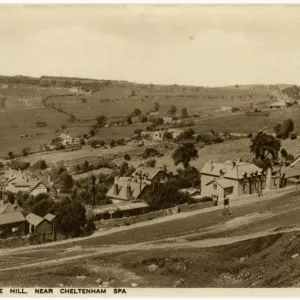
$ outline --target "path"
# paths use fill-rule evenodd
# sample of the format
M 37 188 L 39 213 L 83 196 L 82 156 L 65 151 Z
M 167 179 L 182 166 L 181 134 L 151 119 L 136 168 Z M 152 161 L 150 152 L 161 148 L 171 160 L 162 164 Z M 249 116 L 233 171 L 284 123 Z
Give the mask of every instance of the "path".
M 176 220 L 187 218 L 192 216 L 196 216 L 216 211 L 222 211 L 224 207 L 220 206 L 215 206 L 213 207 L 205 208 L 203 209 L 189 212 L 185 212 L 157 219 L 146 221 L 139 223 L 133 224 L 128 226 L 118 227 L 110 229 L 104 230 L 100 230 L 91 235 L 86 237 L 82 237 L 54 242 L 48 244 L 36 245 L 31 245 L 29 246 L 11 249 L 4 249 L 0 250 L 0 256 L 6 255 L 14 253 L 21 251 L 30 250 L 34 250 L 54 247 L 60 245 L 70 245 L 75 244 L 80 241 L 87 241 L 99 237 L 110 235 L 117 233 L 126 231 L 137 228 L 140 228 L 153 225 L 160 224 Z M 257 197 L 242 199 L 238 199 L 231 202 L 231 207 L 238 207 L 277 198 L 295 191 L 290 189 L 284 189 L 275 193 L 276 194 L 265 195 L 261 197 L 255 196 Z

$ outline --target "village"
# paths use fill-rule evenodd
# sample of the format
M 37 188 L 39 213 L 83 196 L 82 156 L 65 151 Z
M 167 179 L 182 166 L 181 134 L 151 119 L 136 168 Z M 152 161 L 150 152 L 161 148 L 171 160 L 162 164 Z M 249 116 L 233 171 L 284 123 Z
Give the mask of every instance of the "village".
M 262 130 L 252 134 L 210 132 L 204 135 L 197 135 L 192 128 L 193 123 L 178 127 L 181 118 L 161 117 L 158 112 L 151 114 L 156 117 L 151 128 L 145 130 L 137 129 L 132 138 L 125 138 L 118 146 L 110 141 L 99 142 L 89 135 L 74 138 L 65 130 L 47 146 L 47 151 L 71 151 L 71 155 L 83 147 L 93 149 L 101 148 L 110 150 L 110 155 L 104 156 L 94 156 L 68 160 L 60 160 L 50 165 L 46 160 L 41 159 L 30 164 L 26 160 L 30 155 L 15 158 L 11 155 L 10 159 L 3 161 L 1 173 L 0 238 L 6 240 L 10 247 L 21 245 L 20 237 L 26 237 L 24 243 L 42 243 L 91 234 L 95 230 L 102 230 L 115 224 L 129 224 L 139 216 L 141 221 L 153 218 L 175 214 L 188 210 L 206 209 L 209 207 L 226 206 L 229 213 L 229 202 L 249 197 L 253 198 L 287 188 L 297 189 L 300 182 L 300 155 L 295 157 L 280 146 L 280 140 L 295 138 L 293 121 L 289 119 L 275 127 L 273 134 Z M 215 142 L 220 148 L 225 140 L 233 142 L 241 139 L 250 139 L 251 144 L 249 151 L 254 154 L 253 161 L 244 161 L 237 157 L 224 161 L 216 161 L 210 160 L 200 167 L 194 167 L 189 163 L 198 161 L 198 150 Z M 116 146 L 122 149 L 126 144 L 132 144 L 143 152 L 135 157 L 125 153 L 122 160 L 118 154 L 111 155 Z M 169 151 L 175 165 L 182 164 L 183 168 L 171 168 L 165 164 L 156 162 L 161 157 L 161 163 Z M 181 113 L 185 120 L 191 112 L 185 111 Z

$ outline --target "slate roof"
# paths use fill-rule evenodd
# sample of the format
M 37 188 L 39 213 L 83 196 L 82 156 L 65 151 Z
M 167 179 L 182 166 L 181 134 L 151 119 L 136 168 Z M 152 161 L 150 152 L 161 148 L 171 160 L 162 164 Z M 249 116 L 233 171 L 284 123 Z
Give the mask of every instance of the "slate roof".
M 44 218 L 46 220 L 50 222 L 50 223 L 57 217 L 54 215 L 49 213 L 45 215 Z
M 33 226 L 38 226 L 43 220 L 44 219 L 39 216 L 32 213 L 29 213 L 26 217 L 27 222 L 30 224 L 35 225 Z
M 115 191 L 115 183 L 107 193 L 106 196 L 110 198 L 113 198 L 123 200 L 137 199 L 141 193 L 147 185 L 146 183 L 142 183 L 140 192 L 140 183 L 138 182 L 130 182 L 131 195 L 129 198 L 127 195 L 127 187 L 129 183 L 128 181 L 123 180 L 119 180 L 118 183 L 118 192 L 116 196 Z
M 0 215 L 0 225 L 5 225 L 10 224 L 17 223 L 21 222 L 26 221 L 25 217 L 23 216 L 21 212 L 17 211 L 19 212 L 5 213 Z
M 231 161 L 227 161 L 223 163 L 217 163 L 210 161 L 208 161 L 201 170 L 201 173 L 219 177 L 222 172 L 225 178 L 240 179 L 244 178 L 244 176 L 248 176 L 246 177 L 252 176 L 253 172 L 255 174 L 257 173 L 259 176 L 262 172 L 262 169 L 259 168 L 255 165 L 251 163 L 244 162 L 238 161 L 237 162 Z
M 12 213 L 17 211 L 21 211 L 21 208 L 17 206 L 18 207 L 14 207 L 14 205 L 10 203 L 3 203 L 3 201 L 1 205 L 0 203 L 0 215 L 6 213 Z
M 223 188 L 225 188 L 232 187 L 233 185 L 233 184 L 230 180 L 223 178 L 221 179 L 212 180 L 212 181 L 207 183 L 206 185 L 210 185 L 210 184 L 215 182 L 216 183 Z
M 132 176 L 138 175 L 138 177 L 141 171 L 144 176 L 145 174 L 145 178 L 149 180 L 151 180 L 160 172 L 166 172 L 161 168 L 156 168 L 146 167 L 142 167 L 144 168 L 139 168 L 134 172 Z

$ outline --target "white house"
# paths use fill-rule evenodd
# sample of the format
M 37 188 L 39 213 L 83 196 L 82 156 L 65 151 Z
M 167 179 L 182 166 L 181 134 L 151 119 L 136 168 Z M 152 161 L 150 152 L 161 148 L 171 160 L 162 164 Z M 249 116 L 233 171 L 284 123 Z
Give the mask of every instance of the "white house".
M 65 145 L 69 145 L 73 143 L 74 140 L 70 135 L 63 133 L 59 136 L 61 140 L 61 142 L 65 147 Z
M 239 196 L 247 194 L 259 193 L 264 189 L 271 188 L 271 182 L 266 181 L 271 181 L 272 177 L 263 172 L 263 170 L 251 163 L 243 162 L 239 159 L 235 161 L 226 161 L 223 163 L 216 163 L 212 161 L 207 162 L 201 170 L 201 195 L 210 197 L 217 202 L 223 201 L 226 196 L 230 196 L 230 198 L 236 198 Z
M 270 106 L 270 109 L 280 108 L 284 108 L 288 106 L 286 102 L 284 101 L 279 101 L 274 103 L 273 102 Z

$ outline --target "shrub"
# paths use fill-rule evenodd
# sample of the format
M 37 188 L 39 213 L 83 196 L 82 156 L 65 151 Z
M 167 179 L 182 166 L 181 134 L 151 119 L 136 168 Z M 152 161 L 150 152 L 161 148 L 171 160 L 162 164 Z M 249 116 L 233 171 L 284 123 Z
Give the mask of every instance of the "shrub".
M 297 134 L 295 133 L 291 133 L 290 135 L 290 139 L 293 140 L 297 139 Z
M 28 168 L 30 165 L 30 163 L 18 160 L 13 160 L 15 161 L 11 161 L 11 168 L 13 169 L 20 170 L 18 169 L 23 170 L 24 170 Z
M 142 156 L 145 160 L 146 159 L 150 157 L 159 156 L 160 154 L 161 153 L 157 150 L 153 148 L 146 148 L 143 153 Z
M 154 159 L 151 159 L 147 160 L 145 164 L 147 166 L 145 167 L 150 167 L 154 168 L 156 165 L 156 160 Z
M 125 160 L 129 161 L 131 158 L 129 154 L 125 154 L 124 156 L 124 160 Z

